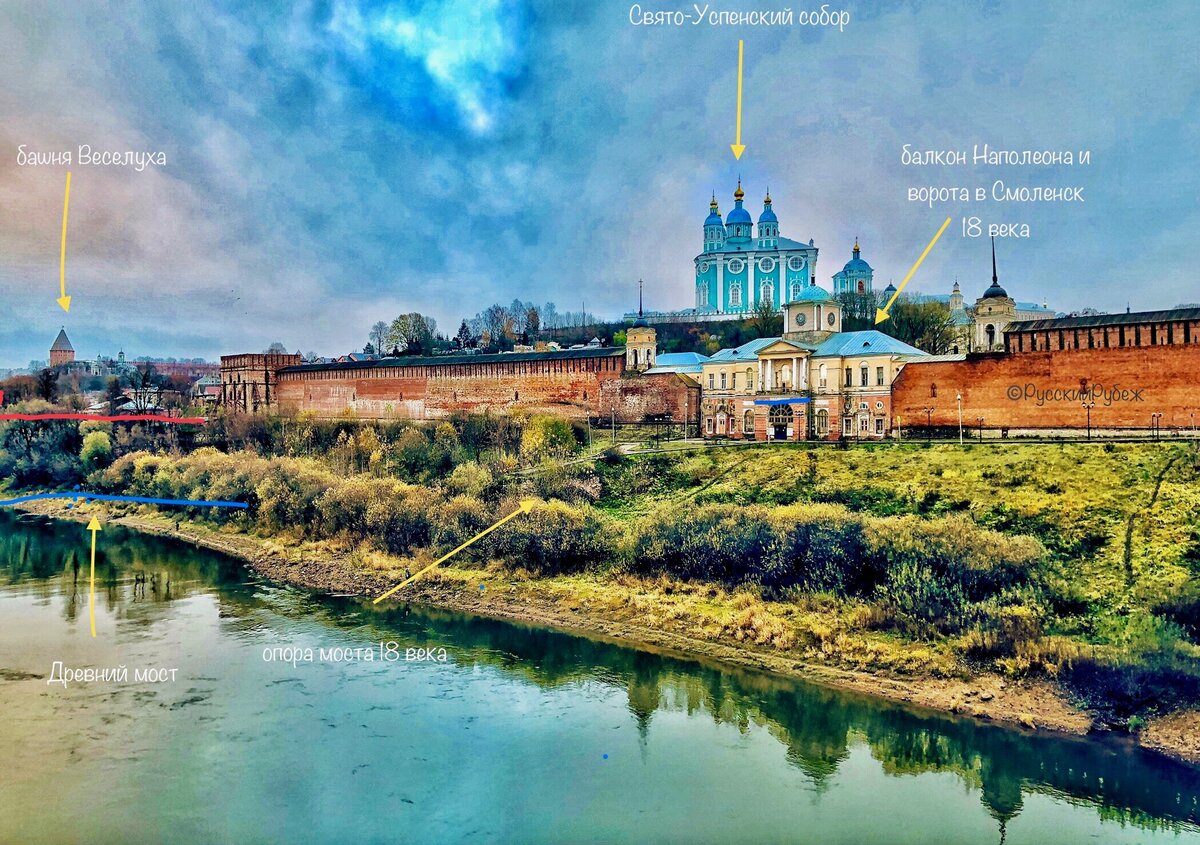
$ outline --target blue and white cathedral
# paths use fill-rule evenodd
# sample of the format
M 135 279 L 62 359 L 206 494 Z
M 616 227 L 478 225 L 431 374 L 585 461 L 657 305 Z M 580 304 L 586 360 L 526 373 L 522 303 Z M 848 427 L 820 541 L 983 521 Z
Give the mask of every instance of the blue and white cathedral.
M 810 298 L 817 291 L 804 290 L 815 286 L 818 249 L 811 238 L 806 244 L 779 235 L 779 222 L 768 190 L 758 222 L 755 238 L 751 214 L 743 207 L 744 193 L 739 179 L 734 196 L 734 207 L 723 221 L 714 195 L 703 228 L 703 252 L 695 257 L 696 310 L 697 314 L 749 314 L 763 302 L 778 310 L 789 302 Z M 860 256 L 859 246 L 856 241 L 851 261 L 834 277 L 834 293 L 853 292 L 872 293 L 873 270 Z

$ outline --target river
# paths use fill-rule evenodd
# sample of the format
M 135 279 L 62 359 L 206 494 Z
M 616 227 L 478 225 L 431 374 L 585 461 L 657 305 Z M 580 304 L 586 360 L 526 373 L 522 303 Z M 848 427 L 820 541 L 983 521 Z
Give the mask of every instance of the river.
M 0 512 L 0 843 L 390 843 L 394 842 L 817 843 L 1200 843 L 1200 771 L 1121 744 L 1021 732 L 750 672 L 711 666 L 542 629 L 417 607 L 376 610 L 360 599 L 322 598 L 264 581 L 222 555 L 106 525 L 98 540 L 95 639 L 89 633 L 87 533 L 83 526 Z M 126 666 L 130 678 L 49 683 L 56 660 L 72 670 Z M 174 670 L 174 680 L 135 679 L 141 669 Z M 313 662 L 274 660 L 291 650 L 313 649 Z M 407 660 L 408 648 L 431 651 L 434 659 Z

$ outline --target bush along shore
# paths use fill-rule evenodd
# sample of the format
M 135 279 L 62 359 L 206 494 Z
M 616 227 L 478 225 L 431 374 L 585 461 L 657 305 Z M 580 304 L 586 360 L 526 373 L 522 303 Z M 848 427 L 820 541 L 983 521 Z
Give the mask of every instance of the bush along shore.
M 1119 730 L 1184 758 L 1200 759 L 1200 461 L 1200 453 L 1188 444 L 921 446 L 886 444 L 849 450 L 781 446 L 686 450 L 629 457 L 613 451 L 582 458 L 584 434 L 559 419 L 535 417 L 499 421 L 466 417 L 431 426 L 300 420 L 223 421 L 208 445 L 187 452 L 168 442 L 155 454 L 95 423 L 54 435 L 55 447 L 39 452 L 27 432 L 7 430 L 0 440 L 0 467 L 15 488 L 77 479 L 92 493 L 246 501 L 246 511 L 185 508 L 183 534 L 243 557 L 272 577 L 335 592 L 378 593 L 531 500 L 530 512 L 508 522 L 402 593 L 403 597 L 590 631 L 782 671 L 811 675 L 931 706 L 1044 727 Z M 173 530 L 150 509 L 114 506 L 143 527 Z

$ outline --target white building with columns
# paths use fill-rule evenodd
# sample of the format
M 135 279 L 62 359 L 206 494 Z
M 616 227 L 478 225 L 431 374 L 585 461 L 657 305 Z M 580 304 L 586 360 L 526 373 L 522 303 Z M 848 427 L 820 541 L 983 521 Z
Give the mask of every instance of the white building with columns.
M 763 440 L 798 440 L 842 438 L 872 439 L 887 437 L 895 425 L 891 413 L 891 384 L 908 361 L 928 356 L 924 352 L 876 330 L 842 332 L 840 305 L 827 291 L 810 283 L 784 306 L 785 329 L 782 336 L 756 339 L 738 347 L 720 350 L 701 364 L 701 430 L 705 436 Z

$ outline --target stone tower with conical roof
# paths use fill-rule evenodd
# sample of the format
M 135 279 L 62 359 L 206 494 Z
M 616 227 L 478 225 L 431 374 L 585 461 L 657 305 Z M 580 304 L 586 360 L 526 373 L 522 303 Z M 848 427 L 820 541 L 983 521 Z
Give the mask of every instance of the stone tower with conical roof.
M 71 363 L 75 360 L 75 352 L 65 332 L 65 327 L 62 327 L 51 347 L 49 353 L 49 362 L 51 368 L 62 366 Z

